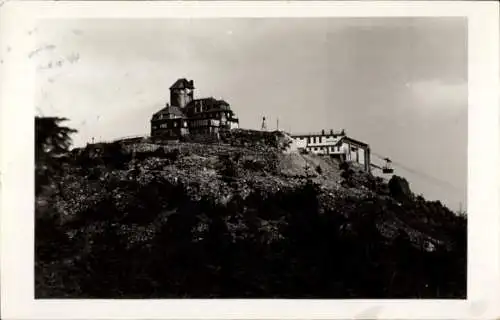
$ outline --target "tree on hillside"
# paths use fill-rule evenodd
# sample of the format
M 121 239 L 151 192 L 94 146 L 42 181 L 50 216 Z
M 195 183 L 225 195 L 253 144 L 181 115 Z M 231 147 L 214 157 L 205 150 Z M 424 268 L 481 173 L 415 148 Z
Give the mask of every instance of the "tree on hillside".
M 42 185 L 48 182 L 49 177 L 60 170 L 60 162 L 58 158 L 68 152 L 71 144 L 70 134 L 78 132 L 70 127 L 60 126 L 61 122 L 67 121 L 69 119 L 56 117 L 36 117 L 35 119 L 35 159 L 36 183 L 36 192 L 39 192 Z
M 405 178 L 395 175 L 393 175 L 388 184 L 389 189 L 392 196 L 397 199 L 400 200 L 411 199 L 413 196 L 408 182 Z
M 35 154 L 36 160 L 41 160 L 45 157 L 53 157 L 61 155 L 67 152 L 71 144 L 70 134 L 78 132 L 76 130 L 71 128 L 59 125 L 60 123 L 69 120 L 65 118 L 53 117 L 37 117 L 35 119 Z

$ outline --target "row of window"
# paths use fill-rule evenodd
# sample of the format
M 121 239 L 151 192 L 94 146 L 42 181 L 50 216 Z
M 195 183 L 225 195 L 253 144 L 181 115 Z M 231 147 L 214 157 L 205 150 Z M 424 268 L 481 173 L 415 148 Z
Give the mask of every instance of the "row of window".
M 189 126 L 193 128 L 199 127 L 218 126 L 221 124 L 219 121 L 213 120 L 203 119 L 205 120 L 198 120 L 190 121 Z M 178 128 L 180 124 L 177 120 L 173 122 L 160 124 L 159 126 L 155 125 L 152 126 L 153 130 L 155 130 L 159 128 L 163 129 L 174 128 Z M 188 127 L 188 123 L 185 119 L 182 123 L 184 128 Z
M 312 137 L 300 137 L 296 139 L 303 141 L 306 139 L 307 139 L 307 144 L 314 143 L 323 143 L 327 141 L 325 140 L 332 138 L 336 138 L 333 136 L 316 136 Z
M 193 127 L 204 127 L 212 125 L 217 125 L 220 123 L 218 122 L 213 120 L 209 120 L 205 119 L 206 120 L 195 120 L 190 122 L 190 126 Z
M 195 127 L 214 126 L 220 126 L 224 124 L 226 124 L 227 120 L 221 119 L 222 120 L 214 119 L 204 119 L 200 120 L 190 120 L 190 127 Z
M 314 151 L 324 151 L 322 150 L 333 152 L 339 152 L 341 147 L 339 146 L 329 146 L 331 147 L 325 146 L 320 146 L 318 147 L 308 147 L 309 150 Z
M 158 119 L 174 119 L 179 118 L 182 116 L 172 114 L 168 114 L 160 113 L 158 117 Z
M 308 149 L 312 151 L 324 151 L 322 150 L 333 152 L 340 152 L 341 150 L 341 146 L 326 146 L 310 147 L 309 145 Z M 354 147 L 351 147 L 351 151 L 355 153 L 358 149 Z
M 228 112 L 211 112 L 206 115 L 208 118 L 215 119 L 226 118 L 230 117 L 230 113 Z M 203 112 L 205 110 L 201 110 L 201 107 L 195 107 L 195 113 Z
M 206 127 L 202 128 L 199 128 L 190 130 L 191 133 L 196 134 L 205 134 L 214 133 L 218 132 L 218 128 L 216 127 Z
M 169 126 L 169 123 L 164 123 L 159 125 L 159 128 L 165 129 L 168 128 L 175 128 L 179 127 L 180 124 L 179 121 L 173 121 L 175 122 L 171 122 Z M 187 121 L 183 121 L 182 123 L 183 127 L 187 127 Z M 157 126 L 153 126 L 153 129 L 157 129 L 158 128 Z

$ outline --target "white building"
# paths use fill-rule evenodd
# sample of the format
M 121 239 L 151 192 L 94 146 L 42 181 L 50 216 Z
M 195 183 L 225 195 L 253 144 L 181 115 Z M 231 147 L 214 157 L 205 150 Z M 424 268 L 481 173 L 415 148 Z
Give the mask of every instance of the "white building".
M 320 132 L 298 134 L 291 134 L 291 136 L 294 141 L 293 149 L 304 150 L 314 154 L 327 155 L 338 158 L 345 161 L 354 161 L 364 165 L 366 170 L 370 172 L 370 150 L 369 145 L 360 141 L 351 138 L 347 136 L 344 130 L 340 132 L 328 131 L 323 130 Z

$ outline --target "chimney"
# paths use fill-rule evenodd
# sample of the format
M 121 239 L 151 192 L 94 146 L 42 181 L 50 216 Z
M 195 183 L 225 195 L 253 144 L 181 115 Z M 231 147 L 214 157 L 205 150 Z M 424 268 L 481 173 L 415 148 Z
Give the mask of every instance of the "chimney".
M 321 132 L 323 136 L 325 135 L 325 131 L 324 128 Z
M 333 129 L 330 129 L 330 135 L 334 135 L 334 133 Z

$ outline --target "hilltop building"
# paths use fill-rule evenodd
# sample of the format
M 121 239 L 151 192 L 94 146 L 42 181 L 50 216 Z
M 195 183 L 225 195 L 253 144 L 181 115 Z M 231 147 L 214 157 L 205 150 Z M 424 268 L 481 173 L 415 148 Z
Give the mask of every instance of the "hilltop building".
M 291 134 L 291 136 L 297 149 L 301 149 L 314 154 L 327 155 L 346 161 L 354 161 L 364 165 L 366 171 L 370 173 L 370 148 L 368 144 L 354 139 L 347 136 L 345 130 L 338 132 L 321 130 L 321 132 L 298 134 Z
M 151 121 L 151 136 L 176 139 L 186 135 L 217 135 L 222 130 L 228 130 L 239 127 L 239 120 L 227 102 L 223 100 L 218 100 L 213 97 L 194 99 L 194 91 L 195 89 L 193 80 L 188 80 L 184 78 L 177 80 L 170 88 L 170 104 L 167 102 L 164 108 L 153 114 Z
M 194 99 L 194 81 L 180 78 L 170 88 L 170 104 L 166 103 L 164 108 L 153 114 L 151 121 L 151 137 L 158 137 L 170 139 L 178 139 L 184 136 L 218 136 L 221 131 L 234 129 L 239 127 L 239 120 L 227 102 L 210 97 Z M 370 148 L 368 144 L 354 139 L 346 135 L 345 130 L 338 132 L 321 130 L 320 132 L 290 135 L 295 149 L 302 150 L 315 154 L 326 155 L 338 158 L 344 161 L 354 161 L 364 166 L 366 171 L 370 173 Z

